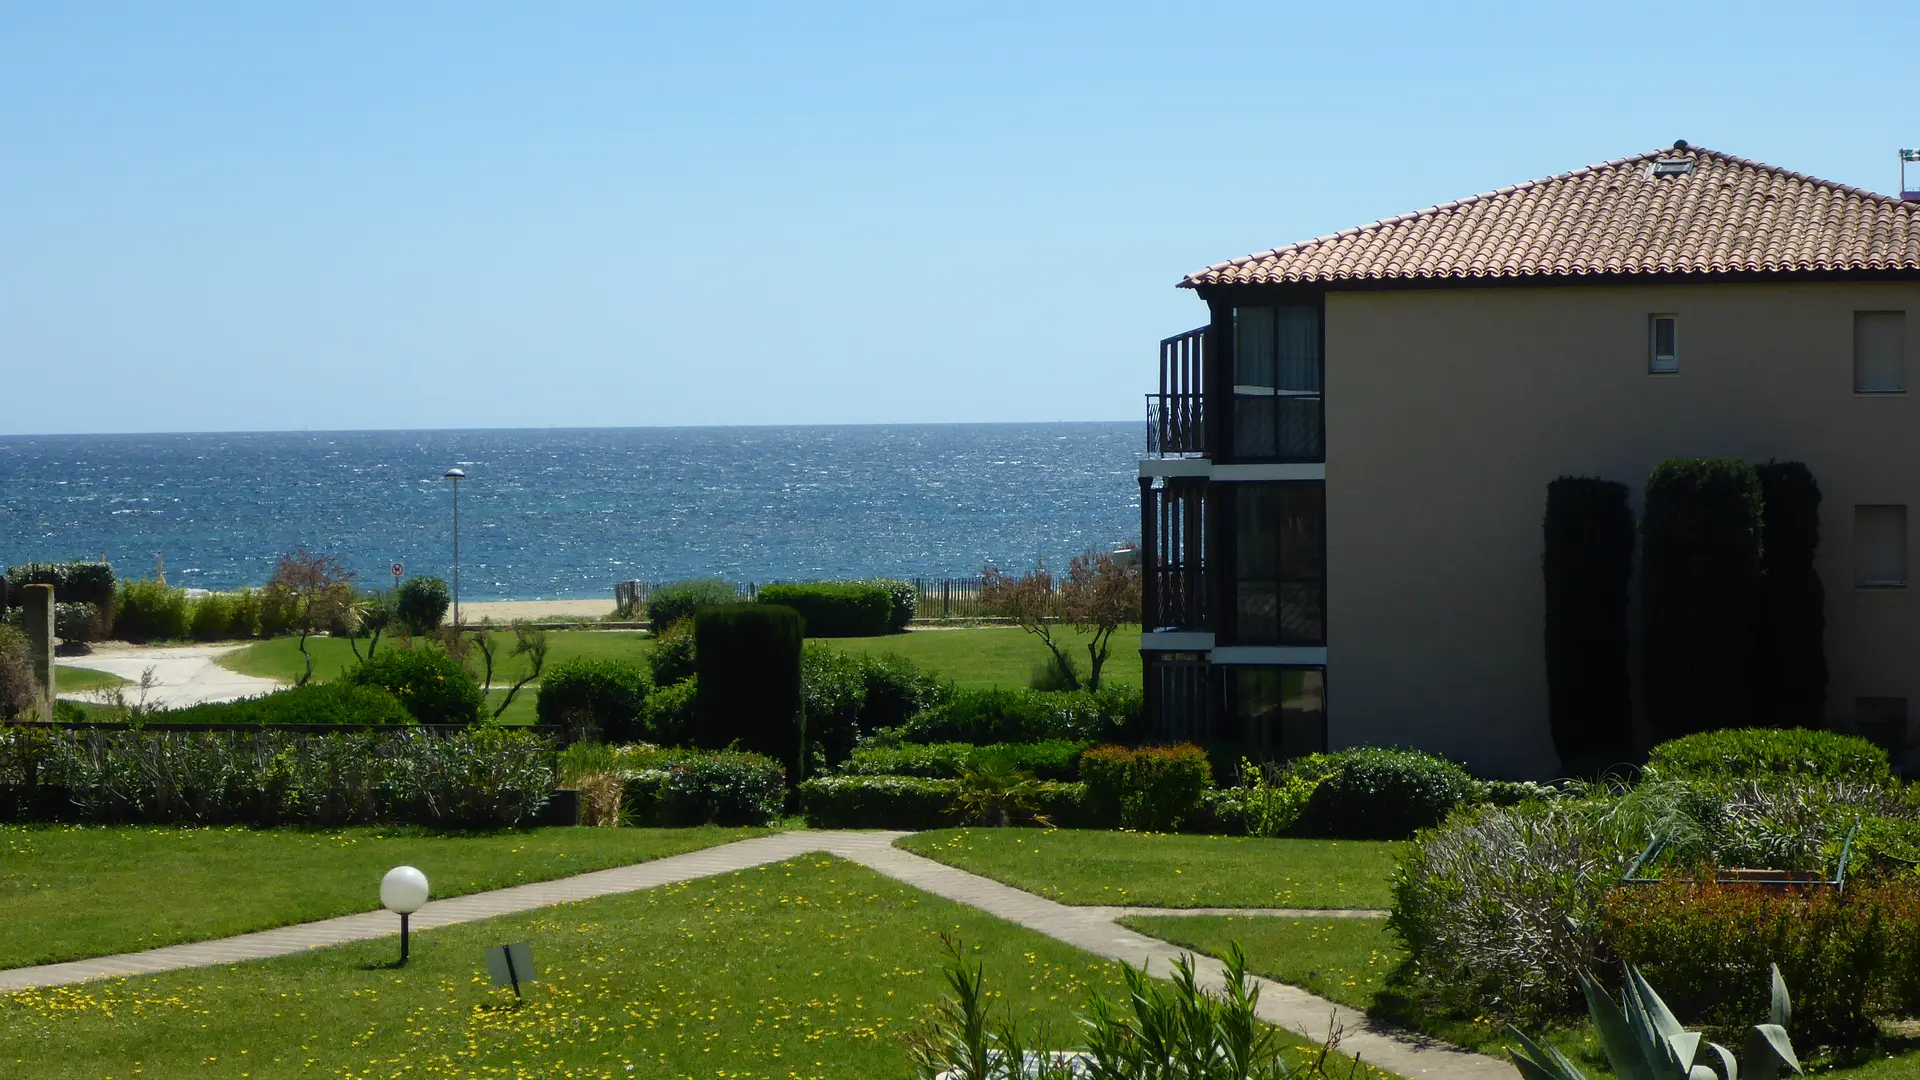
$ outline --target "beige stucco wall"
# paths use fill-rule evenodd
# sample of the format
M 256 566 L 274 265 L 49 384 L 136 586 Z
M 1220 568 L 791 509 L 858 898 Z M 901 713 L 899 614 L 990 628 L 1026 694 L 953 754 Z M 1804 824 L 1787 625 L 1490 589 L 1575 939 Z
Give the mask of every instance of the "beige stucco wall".
M 1853 393 L 1852 328 L 1856 310 L 1907 310 L 1907 383 L 1920 382 L 1920 284 L 1834 284 L 1548 287 L 1332 293 L 1326 303 L 1329 738 L 1334 746 L 1405 743 L 1456 756 L 1491 774 L 1540 777 L 1558 767 L 1548 732 L 1542 634 L 1541 524 L 1547 483 L 1562 474 L 1599 475 L 1631 486 L 1637 520 L 1645 478 L 1660 459 L 1678 455 L 1804 460 L 1822 487 L 1820 572 L 1827 589 L 1828 717 L 1847 718 L 1857 696 L 1905 697 L 1920 710 L 1920 630 L 1915 591 L 1853 588 L 1852 533 L 1855 504 L 1898 503 L 1920 508 L 1920 418 L 1912 396 Z M 1678 315 L 1680 373 L 1647 374 L 1647 315 Z M 1912 548 L 1920 509 L 1909 517 L 1909 567 L 1920 573 Z

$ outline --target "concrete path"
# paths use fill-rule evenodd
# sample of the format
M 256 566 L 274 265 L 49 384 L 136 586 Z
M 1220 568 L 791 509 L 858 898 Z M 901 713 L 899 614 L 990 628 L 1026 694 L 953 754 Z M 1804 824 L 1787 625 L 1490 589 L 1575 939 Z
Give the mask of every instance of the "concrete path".
M 1185 951 L 1116 924 L 1116 914 L 1189 913 L 1189 909 L 1123 909 L 1067 906 L 894 847 L 902 832 L 795 831 L 733 843 L 629 866 L 432 902 L 412 917 L 412 927 L 422 930 L 718 875 L 821 851 L 848 859 L 907 885 L 980 910 L 1100 956 L 1146 967 L 1151 973 L 1165 977 Z M 268 958 L 326 946 L 390 936 L 398 932 L 397 918 L 382 910 L 228 938 L 74 962 L 0 971 L 0 992 Z M 1258 979 L 1260 1019 L 1313 1039 L 1324 1039 L 1331 1024 L 1341 1032 L 1340 1050 L 1349 1057 L 1357 1052 L 1365 1063 L 1409 1077 L 1456 1080 L 1515 1080 L 1517 1073 L 1508 1063 L 1373 1024 L 1364 1014 L 1272 980 Z M 1194 960 L 1204 984 L 1222 982 L 1222 965 L 1202 955 Z
M 236 673 L 218 665 L 213 658 L 246 647 L 242 645 L 200 645 L 157 648 L 119 644 L 96 645 L 89 655 L 56 658 L 57 666 L 86 668 L 107 672 L 138 684 L 145 670 L 152 668 L 156 684 L 147 697 L 147 703 L 175 707 L 255 696 L 281 688 L 280 682 Z M 85 701 L 96 698 L 96 693 L 60 694 Z M 137 687 L 122 688 L 130 698 L 138 698 Z
M 1374 909 L 1249 908 L 1211 907 L 1177 908 L 1143 907 L 1101 907 L 1076 908 L 1076 910 L 1097 911 L 1111 920 L 1133 917 L 1166 917 L 1211 916 L 1298 918 L 1379 919 L 1388 917 L 1389 911 Z

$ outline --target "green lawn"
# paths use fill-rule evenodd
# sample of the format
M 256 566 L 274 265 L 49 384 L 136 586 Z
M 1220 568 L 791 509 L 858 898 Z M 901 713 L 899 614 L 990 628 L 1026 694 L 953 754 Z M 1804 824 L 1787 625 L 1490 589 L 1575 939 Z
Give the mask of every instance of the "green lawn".
M 1118 966 L 978 912 L 919 892 L 849 863 L 814 855 L 791 862 L 679 885 L 421 933 L 406 968 L 392 968 L 392 939 L 325 949 L 257 963 L 0 995 L 0 1069 L 52 1080 L 140 1075 L 221 1078 L 342 1077 L 899 1077 L 908 1071 L 900 1039 L 941 993 L 938 932 L 956 933 L 984 964 L 989 984 L 1024 1021 L 1067 1034 L 1088 986 L 1116 992 Z M 513 941 L 529 941 L 538 974 L 522 1002 L 487 983 L 482 950 Z M 1302 1061 L 1317 1048 L 1295 1039 Z
M 919 833 L 897 841 L 902 848 L 1068 904 L 1179 907 L 1387 908 L 1391 902 L 1387 881 L 1403 844 L 1390 842 L 1246 838 L 1068 830 L 1006 829 L 947 829 Z
M 943 630 L 915 630 L 902 634 L 865 638 L 830 639 L 827 644 L 851 652 L 894 653 L 955 682 L 960 688 L 1026 687 L 1035 667 L 1047 661 L 1047 649 L 1037 638 L 1013 626 Z M 1102 682 L 1140 686 L 1142 679 L 1138 628 L 1126 628 L 1114 636 L 1109 657 L 1102 670 Z M 1076 637 L 1069 628 L 1062 628 L 1056 637 L 1073 651 L 1084 675 L 1087 666 L 1086 637 Z
M 549 665 L 578 658 L 642 660 L 651 647 L 651 638 L 639 631 L 549 631 Z M 219 657 L 216 662 L 239 673 L 291 683 L 304 671 L 297 637 L 283 637 L 258 642 Z M 309 638 L 308 648 L 314 658 L 314 677 L 323 681 L 333 679 L 355 663 L 354 653 L 345 639 Z M 526 659 L 508 657 L 515 639 L 511 631 L 496 631 L 489 636 L 496 650 L 495 686 L 510 685 L 528 671 Z M 470 665 L 477 671 L 482 662 L 477 652 L 470 656 Z M 383 639 L 380 649 L 389 647 L 387 639 Z
M 281 829 L 70 826 L 0 826 L 0 927 L 0 968 L 70 960 L 224 936 L 378 908 L 378 879 L 394 865 L 414 864 L 428 875 L 435 897 L 446 897 L 638 862 L 769 832 L 763 829 L 648 829 L 546 828 L 482 834 L 435 833 L 404 827 L 312 831 Z
M 61 695 L 93 692 L 131 684 L 129 680 L 101 671 L 80 667 L 58 666 L 55 672 L 56 692 Z

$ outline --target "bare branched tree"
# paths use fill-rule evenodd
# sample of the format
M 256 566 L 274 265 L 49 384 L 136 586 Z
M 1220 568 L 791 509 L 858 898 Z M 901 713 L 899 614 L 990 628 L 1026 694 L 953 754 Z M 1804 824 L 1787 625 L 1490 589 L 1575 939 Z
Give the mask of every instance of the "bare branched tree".
M 1093 637 L 1086 645 L 1090 659 L 1088 690 L 1098 690 L 1103 666 L 1109 656 L 1111 640 L 1118 629 L 1139 619 L 1141 610 L 1141 573 L 1137 564 L 1122 564 L 1110 554 L 1089 551 L 1071 560 L 1068 575 L 1061 587 L 1061 602 L 1064 616 L 1074 627 L 1076 634 L 1090 633 Z
M 1078 689 L 1078 678 L 1069 655 L 1053 635 L 1058 621 L 1053 577 L 1038 560 L 1033 571 L 1025 575 L 1009 575 L 991 566 L 985 568 L 981 599 L 990 609 L 1016 622 L 1023 630 L 1039 638 L 1049 651 L 1061 681 L 1069 689 Z
M 282 556 L 268 584 L 269 590 L 280 590 L 292 600 L 296 626 L 299 630 L 299 649 L 304 659 L 304 670 L 296 685 L 305 685 L 313 675 L 313 660 L 308 648 L 308 637 L 318 628 L 331 625 L 337 620 L 345 623 L 350 635 L 356 632 L 365 607 L 355 601 L 352 585 L 353 575 L 334 556 L 310 553 L 302 546 Z

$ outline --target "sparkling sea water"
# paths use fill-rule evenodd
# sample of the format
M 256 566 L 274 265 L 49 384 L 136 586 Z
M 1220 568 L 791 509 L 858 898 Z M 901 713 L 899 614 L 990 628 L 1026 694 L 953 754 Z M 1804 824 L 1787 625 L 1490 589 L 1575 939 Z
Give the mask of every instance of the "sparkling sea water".
M 717 576 L 743 582 L 865 576 L 969 576 L 988 564 L 1025 569 L 1039 556 L 1061 569 L 1071 554 L 1138 538 L 1140 424 L 1102 423 L 43 436 L 0 436 L 0 563 L 106 556 L 121 577 L 149 576 L 159 553 L 171 584 L 221 589 L 264 584 L 279 554 L 297 545 L 338 556 L 369 586 L 386 586 L 391 562 L 445 578 L 451 570 L 452 493 L 442 474 L 455 465 L 467 472 L 459 491 L 462 595 L 475 600 L 610 596 L 615 581 Z

